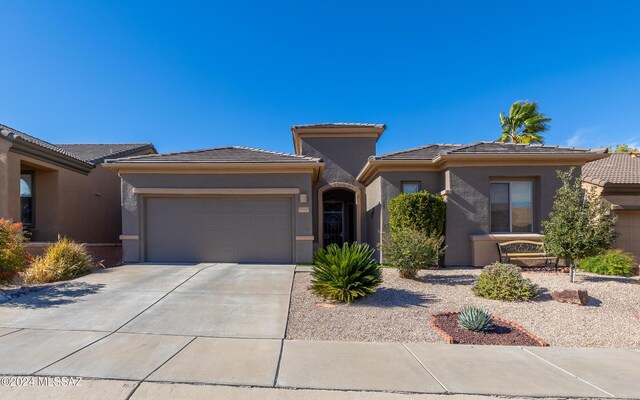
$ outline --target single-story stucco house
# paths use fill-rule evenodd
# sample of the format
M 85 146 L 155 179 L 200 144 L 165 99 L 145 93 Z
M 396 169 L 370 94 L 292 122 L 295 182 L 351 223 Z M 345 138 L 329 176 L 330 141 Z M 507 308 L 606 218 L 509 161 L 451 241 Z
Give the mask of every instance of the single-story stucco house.
M 157 153 L 150 143 L 133 144 L 52 144 L 4 125 L 0 124 L 0 217 L 22 222 L 30 235 L 30 253 L 39 254 L 51 242 L 57 240 L 58 236 L 67 236 L 77 241 L 86 243 L 98 260 L 105 259 L 110 263 L 120 257 L 121 210 L 120 203 L 120 179 L 114 171 L 101 167 L 104 159 L 125 156 Z
M 636 260 L 640 261 L 640 154 L 636 153 L 628 154 L 613 154 L 607 158 L 587 163 L 582 169 L 583 186 L 588 189 L 593 188 L 599 193 L 602 198 L 612 205 L 613 211 L 617 218 L 616 227 L 619 235 L 614 246 L 635 255 Z
M 386 127 L 382 124 L 333 123 L 329 124 L 296 125 L 291 128 L 295 155 L 242 147 L 227 147 L 163 154 L 142 155 L 105 161 L 105 166 L 119 173 L 122 179 L 122 224 L 123 256 L 125 262 L 193 262 L 200 261 L 290 263 L 310 263 L 314 249 L 333 243 L 357 241 L 376 246 L 388 224 L 387 202 L 402 192 L 425 190 L 443 195 L 447 203 L 445 264 L 482 266 L 497 259 L 497 241 L 517 239 L 540 239 L 540 225 L 551 209 L 554 195 L 560 184 L 555 171 L 576 167 L 577 177 L 584 163 L 608 157 L 606 148 L 593 150 L 570 147 L 479 142 L 465 145 L 437 144 L 376 156 L 376 144 Z

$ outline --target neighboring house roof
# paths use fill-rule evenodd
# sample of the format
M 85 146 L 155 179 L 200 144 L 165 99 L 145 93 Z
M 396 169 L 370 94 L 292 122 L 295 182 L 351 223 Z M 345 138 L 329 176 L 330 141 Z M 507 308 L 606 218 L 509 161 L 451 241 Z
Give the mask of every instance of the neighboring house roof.
M 370 159 L 381 160 L 427 160 L 434 159 L 439 156 L 454 154 L 493 154 L 497 155 L 504 154 L 569 154 L 592 153 L 605 153 L 607 149 L 590 149 L 549 145 L 493 142 L 482 141 L 464 145 L 460 144 L 431 144 L 416 148 L 389 153 L 373 157 Z
M 100 163 L 107 159 L 110 159 L 124 157 L 145 150 L 152 150 L 154 154 L 157 152 L 154 146 L 150 143 L 139 143 L 137 144 L 56 144 L 56 146 L 78 157 L 95 165 Z
M 426 169 L 439 170 L 448 165 L 462 165 L 471 166 L 496 165 L 581 165 L 587 162 L 607 157 L 607 149 L 591 149 L 552 145 L 509 143 L 482 141 L 464 145 L 460 144 L 431 144 L 415 148 L 370 157 L 367 163 L 357 176 L 358 181 L 366 183 L 375 176 L 377 172 L 385 169 L 394 170 L 422 170 Z
M 55 145 L 22 132 L 15 129 L 2 124 L 0 124 L 0 135 L 7 139 L 11 141 L 22 140 L 29 143 L 36 145 L 43 148 L 60 154 L 66 157 L 74 159 L 80 161 L 86 161 L 73 154 Z
M 10 150 L 34 157 L 81 173 L 88 174 L 95 166 L 103 161 L 106 157 L 123 156 L 147 149 L 152 149 L 155 153 L 155 149 L 151 143 L 137 144 L 119 144 L 115 145 L 103 144 L 53 144 L 0 123 L 0 137 L 13 143 Z
M 620 185 L 636 185 L 640 184 L 640 155 L 634 154 L 616 153 L 604 159 L 590 162 L 584 165 L 582 169 L 582 175 L 583 181 L 601 186 L 609 184 Z
M 270 151 L 240 146 L 223 147 L 170 153 L 146 155 L 135 156 L 105 161 L 108 163 L 114 164 L 121 163 L 305 163 L 314 162 L 321 163 L 323 159 L 311 157 Z

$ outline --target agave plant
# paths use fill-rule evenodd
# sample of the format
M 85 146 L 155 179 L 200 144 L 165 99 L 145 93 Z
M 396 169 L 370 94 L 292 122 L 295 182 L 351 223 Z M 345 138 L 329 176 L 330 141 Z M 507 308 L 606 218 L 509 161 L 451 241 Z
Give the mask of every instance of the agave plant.
M 325 249 L 318 249 L 314 255 L 314 264 L 312 275 L 311 289 L 316 293 L 326 299 L 349 303 L 355 299 L 366 296 L 368 294 L 375 292 L 377 286 L 382 282 L 380 269 L 373 257 L 374 250 L 366 244 L 352 243 L 345 243 L 341 248 L 335 244 L 331 244 Z
M 461 328 L 477 332 L 486 332 L 492 330 L 494 326 L 492 316 L 484 309 L 472 306 L 467 306 L 460 311 L 458 319 L 458 324 Z

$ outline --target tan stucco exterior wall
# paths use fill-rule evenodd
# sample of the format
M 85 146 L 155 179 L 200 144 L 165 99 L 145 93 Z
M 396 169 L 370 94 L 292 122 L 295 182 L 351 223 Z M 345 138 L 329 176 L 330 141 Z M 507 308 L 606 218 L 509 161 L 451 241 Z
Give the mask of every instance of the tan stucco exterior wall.
M 11 145 L 7 140 L 0 139 L 0 217 L 5 217 L 9 215 L 9 180 L 10 182 L 9 173 L 9 149 Z
M 6 216 L 16 221 L 20 220 L 20 170 L 31 170 L 35 172 L 34 181 L 34 211 L 35 225 L 32 231 L 31 241 L 38 242 L 56 241 L 58 235 L 67 236 L 77 241 L 89 243 L 118 243 L 121 230 L 120 179 L 116 172 L 106 169 L 99 165 L 86 175 L 28 156 L 8 151 L 8 190 L 4 193 L 8 203 Z M 144 151 L 139 154 L 144 154 L 149 151 Z

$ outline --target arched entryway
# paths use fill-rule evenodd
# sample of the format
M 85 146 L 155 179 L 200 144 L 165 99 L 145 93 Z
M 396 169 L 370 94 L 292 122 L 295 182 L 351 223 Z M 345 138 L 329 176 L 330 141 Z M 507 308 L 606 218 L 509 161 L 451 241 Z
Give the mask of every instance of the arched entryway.
M 340 246 L 344 243 L 360 241 L 360 197 L 358 188 L 352 185 L 339 183 L 334 183 L 321 188 L 319 191 L 318 229 L 320 238 L 319 245 L 325 247 L 333 243 Z

